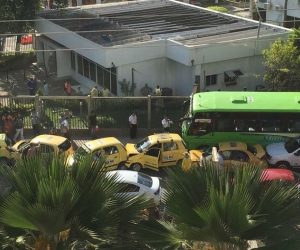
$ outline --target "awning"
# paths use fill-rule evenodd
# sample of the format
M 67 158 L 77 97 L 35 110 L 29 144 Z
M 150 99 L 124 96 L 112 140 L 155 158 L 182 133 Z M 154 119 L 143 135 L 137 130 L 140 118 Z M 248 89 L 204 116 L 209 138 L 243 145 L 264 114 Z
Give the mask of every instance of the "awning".
M 239 70 L 228 70 L 230 71 L 225 71 L 225 73 L 229 78 L 233 78 L 237 77 L 241 75 L 243 75 L 243 73 Z
M 230 78 L 235 78 L 236 76 L 233 71 L 225 71 L 225 74 Z

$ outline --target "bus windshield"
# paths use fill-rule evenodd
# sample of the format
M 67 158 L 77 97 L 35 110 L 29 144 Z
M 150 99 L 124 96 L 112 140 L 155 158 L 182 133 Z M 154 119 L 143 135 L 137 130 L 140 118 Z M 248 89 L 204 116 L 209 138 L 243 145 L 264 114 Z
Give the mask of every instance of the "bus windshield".
M 181 125 L 182 137 L 187 145 L 188 149 L 203 149 L 221 142 L 230 141 L 241 141 L 247 143 L 250 147 L 259 144 L 266 146 L 271 143 L 287 141 L 288 137 L 296 137 L 300 132 L 300 112 L 298 112 L 300 106 L 298 100 L 300 95 L 296 92 L 242 92 L 216 91 L 214 92 L 206 92 L 193 94 L 191 100 L 189 110 L 184 118 L 183 116 Z M 255 148 L 249 148 L 248 150 L 255 154 L 256 152 Z

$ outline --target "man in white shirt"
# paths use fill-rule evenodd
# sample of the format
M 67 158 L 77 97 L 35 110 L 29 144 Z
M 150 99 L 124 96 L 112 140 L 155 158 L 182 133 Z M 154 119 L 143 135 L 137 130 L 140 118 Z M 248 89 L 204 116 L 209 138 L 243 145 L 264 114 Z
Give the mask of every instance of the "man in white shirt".
M 164 115 L 164 117 L 162 121 L 162 125 L 164 129 L 164 131 L 170 133 L 170 124 L 173 124 L 173 121 L 169 119 L 168 119 L 167 115 Z
M 136 134 L 137 132 L 137 117 L 135 113 L 136 112 L 132 112 L 131 116 L 129 118 L 130 134 L 130 138 L 133 139 L 137 138 Z
M 70 141 L 69 125 L 68 118 L 69 118 L 67 115 L 61 124 L 61 132 L 65 138 L 66 138 Z

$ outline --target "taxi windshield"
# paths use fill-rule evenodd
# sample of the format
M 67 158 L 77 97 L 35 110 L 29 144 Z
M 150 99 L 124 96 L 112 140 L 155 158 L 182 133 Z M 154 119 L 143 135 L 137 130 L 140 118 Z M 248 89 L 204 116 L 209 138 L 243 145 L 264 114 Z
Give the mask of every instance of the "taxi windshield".
M 148 149 L 151 145 L 151 140 L 150 142 L 149 137 L 147 137 L 145 138 L 136 144 L 135 147 L 136 150 L 141 153 L 142 152 Z
M 69 140 L 65 140 L 63 143 L 58 146 L 59 149 L 64 152 L 65 151 L 69 150 L 72 146 Z
M 85 156 L 89 154 L 91 154 L 91 150 L 84 144 L 82 145 L 76 150 L 75 154 L 79 156 L 79 155 L 81 156 Z

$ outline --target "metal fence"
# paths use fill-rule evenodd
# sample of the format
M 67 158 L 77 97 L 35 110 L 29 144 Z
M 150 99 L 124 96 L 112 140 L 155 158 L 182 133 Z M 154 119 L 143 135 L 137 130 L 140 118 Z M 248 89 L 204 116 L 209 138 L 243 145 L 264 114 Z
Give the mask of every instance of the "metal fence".
M 102 129 L 124 129 L 128 128 L 128 118 L 134 110 L 137 115 L 139 128 L 152 129 L 162 129 L 161 122 L 165 113 L 169 118 L 173 120 L 175 126 L 179 123 L 179 119 L 184 116 L 183 106 L 182 105 L 184 101 L 189 99 L 189 97 L 171 97 L 167 96 L 155 97 L 147 96 L 149 97 L 100 97 L 92 98 L 89 96 L 63 96 L 39 96 L 34 96 L 0 97 L 0 107 L 2 111 L 7 111 L 12 114 L 20 112 L 24 119 L 25 128 L 31 128 L 30 112 L 33 107 L 40 113 L 42 128 L 47 129 L 54 127 L 59 127 L 59 119 L 62 112 L 71 117 L 69 121 L 72 129 L 84 129 L 88 128 L 88 117 L 93 109 L 96 112 L 98 124 Z

